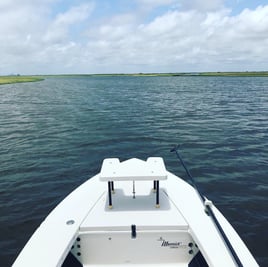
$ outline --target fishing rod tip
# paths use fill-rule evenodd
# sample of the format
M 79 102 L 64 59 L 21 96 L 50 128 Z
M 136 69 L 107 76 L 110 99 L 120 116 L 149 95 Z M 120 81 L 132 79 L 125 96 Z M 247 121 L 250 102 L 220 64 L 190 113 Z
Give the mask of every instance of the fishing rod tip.
M 178 149 L 180 145 L 176 145 L 169 151 L 172 152 L 176 152 Z

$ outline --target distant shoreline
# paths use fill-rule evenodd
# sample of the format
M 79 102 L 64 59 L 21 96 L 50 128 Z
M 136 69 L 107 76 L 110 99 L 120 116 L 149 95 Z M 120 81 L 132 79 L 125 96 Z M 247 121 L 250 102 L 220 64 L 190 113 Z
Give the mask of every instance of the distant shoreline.
M 0 76 L 0 85 L 9 84 L 17 83 L 34 82 L 45 80 L 43 76 Z
M 66 74 L 44 75 L 36 75 L 28 76 L 24 75 L 4 76 L 0 76 L 0 85 L 7 84 L 17 83 L 34 82 L 41 81 L 46 78 L 53 77 L 111 77 L 116 76 L 139 77 L 171 77 L 182 76 L 213 77 L 268 77 L 268 71 L 254 72 L 256 71 L 249 71 L 247 72 L 193 72 L 171 73 L 131 73 L 127 74 L 123 73 L 105 74 Z
M 251 71 L 249 72 L 194 72 L 162 73 L 114 73 L 108 74 L 110 73 L 104 74 L 71 74 L 49 75 L 45 75 L 42 77 L 100 77 L 104 77 L 121 76 L 142 77 L 160 77 L 181 76 L 196 76 L 200 77 L 207 76 L 213 76 L 240 77 L 268 77 L 268 71 L 263 71 L 259 72 L 255 71 Z
M 247 72 L 205 72 L 199 73 L 199 76 L 226 76 L 231 77 L 229 76 L 236 77 L 268 77 L 268 71 L 254 72 L 256 71 L 251 71 Z

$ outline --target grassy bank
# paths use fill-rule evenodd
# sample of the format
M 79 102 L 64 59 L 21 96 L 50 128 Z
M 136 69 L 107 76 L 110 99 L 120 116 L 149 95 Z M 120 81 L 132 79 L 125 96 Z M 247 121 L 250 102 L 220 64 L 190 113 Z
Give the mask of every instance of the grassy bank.
M 260 72 L 204 72 L 197 74 L 200 76 L 219 76 L 236 77 L 268 77 L 268 72 L 264 71 Z
M 46 78 L 50 78 L 54 77 L 56 78 L 79 77 L 118 77 L 122 76 L 133 77 L 159 77 L 182 76 L 186 76 L 209 77 L 218 77 L 216 76 L 223 77 L 268 77 L 268 71 L 263 71 L 259 72 L 201 72 L 197 72 L 189 73 L 191 72 L 177 73 L 131 73 L 127 74 L 121 73 L 115 74 L 66 74 L 56 75 L 22 76 L 0 76 L 0 85 L 5 84 L 19 83 L 30 82 L 42 81 Z
M 33 82 L 40 81 L 44 80 L 44 78 L 40 76 L 0 76 L 0 85 L 5 84 L 20 83 L 29 82 Z
M 149 77 L 157 77 L 178 76 L 212 76 L 241 77 L 268 77 L 268 71 L 263 71 L 261 72 L 199 72 L 171 73 L 143 73 L 115 74 L 93 74 L 73 75 L 62 75 L 62 77 L 66 77 L 71 76 L 76 77 L 74 76 L 94 77 L 107 77 L 120 76 Z

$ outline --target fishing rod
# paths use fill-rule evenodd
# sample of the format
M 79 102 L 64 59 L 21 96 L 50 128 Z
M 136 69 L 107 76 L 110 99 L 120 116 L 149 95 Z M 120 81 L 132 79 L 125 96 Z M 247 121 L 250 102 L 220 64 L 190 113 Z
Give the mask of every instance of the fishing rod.
M 240 260 L 231 243 L 230 242 L 223 229 L 215 215 L 215 214 L 212 209 L 212 202 L 204 197 L 200 192 L 195 181 L 195 180 L 189 171 L 178 151 L 179 149 L 179 144 L 172 149 L 171 148 L 170 152 L 175 152 L 177 157 L 181 163 L 187 174 L 192 184 L 200 198 L 205 208 L 205 209 L 206 214 L 212 218 L 212 220 L 216 226 L 222 237 L 225 243 L 233 257 L 238 267 L 243 267 L 243 265 Z

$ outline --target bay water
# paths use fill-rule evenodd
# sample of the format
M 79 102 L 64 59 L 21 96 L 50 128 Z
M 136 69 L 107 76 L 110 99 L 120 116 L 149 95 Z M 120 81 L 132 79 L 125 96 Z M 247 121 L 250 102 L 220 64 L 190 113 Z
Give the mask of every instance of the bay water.
M 100 171 L 102 160 L 108 157 L 117 157 L 123 160 L 134 157 L 142 159 L 152 156 L 162 156 L 168 170 L 187 180 L 187 176 L 175 156 L 170 150 L 174 145 L 180 144 L 181 155 L 197 183 L 202 193 L 212 200 L 234 227 L 246 244 L 261 266 L 268 266 L 268 238 L 267 234 L 268 204 L 268 78 L 262 77 L 136 77 L 127 76 L 72 76 L 47 78 L 41 82 L 4 85 L 0 86 L 0 234 L 0 266 L 10 266 L 33 232 L 53 208 L 69 193 L 82 183 Z

